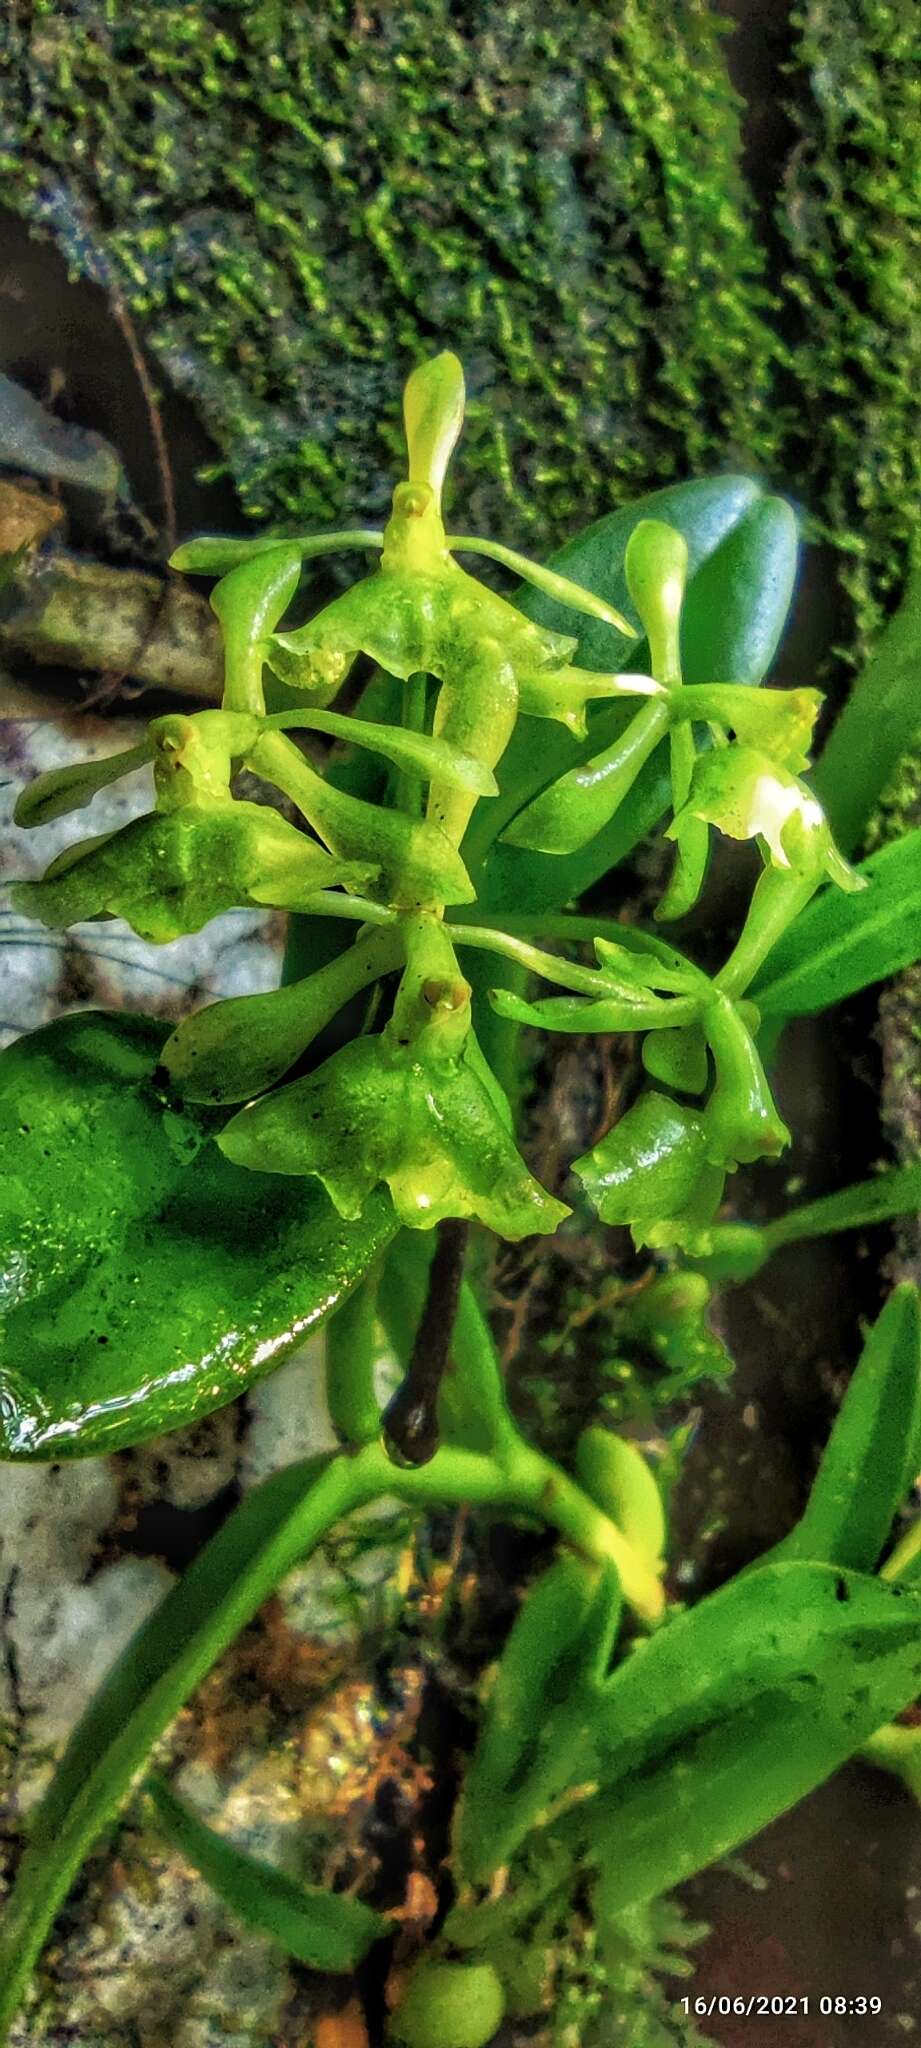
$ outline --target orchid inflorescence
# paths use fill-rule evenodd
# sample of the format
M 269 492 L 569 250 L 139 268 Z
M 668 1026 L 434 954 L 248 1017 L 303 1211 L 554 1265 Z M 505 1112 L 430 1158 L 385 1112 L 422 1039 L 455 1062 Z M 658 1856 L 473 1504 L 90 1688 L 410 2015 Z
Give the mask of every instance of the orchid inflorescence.
M 488 555 L 573 611 L 635 634 L 628 621 L 590 591 L 487 541 L 446 535 L 440 506 L 445 473 L 463 421 L 464 379 L 458 359 L 445 352 L 410 375 L 403 400 L 409 463 L 384 532 L 359 530 L 288 539 L 198 539 L 177 550 L 177 568 L 220 577 L 210 598 L 225 637 L 226 675 L 222 709 L 154 718 L 146 742 L 120 756 L 43 775 L 20 799 L 18 822 L 33 826 L 87 803 L 98 789 L 150 761 L 156 790 L 153 813 L 59 855 L 40 881 L 18 884 L 18 906 L 50 925 L 120 915 L 144 938 L 166 943 L 240 904 L 354 919 L 360 929 L 348 950 L 289 988 L 214 1004 L 179 1024 L 162 1057 L 175 1090 L 191 1102 L 245 1103 L 217 1139 L 231 1161 L 264 1172 L 317 1176 L 344 1217 L 355 1218 L 375 1184 L 387 1183 L 402 1224 L 430 1230 L 443 1217 L 475 1217 L 508 1239 L 555 1229 L 567 1211 L 531 1175 L 519 1153 L 500 1086 L 478 1046 L 460 953 L 480 946 L 508 955 L 565 992 L 533 1003 L 506 989 L 491 996 L 503 1017 L 555 1031 L 646 1033 L 643 1060 L 653 1085 L 574 1169 L 604 1221 L 630 1223 L 639 1243 L 700 1243 L 735 1165 L 779 1153 L 788 1141 L 756 1050 L 757 1012 L 744 995 L 768 950 L 827 877 L 846 889 L 861 883 L 836 850 L 819 804 L 800 777 L 821 698 L 814 689 L 756 690 L 727 681 L 682 685 L 679 638 L 688 549 L 679 531 L 650 518 L 636 525 L 626 552 L 626 581 L 650 648 L 649 673 L 590 673 L 574 663 L 578 639 L 543 629 L 458 565 L 456 552 Z M 514 816 L 502 836 L 514 846 L 567 854 L 607 825 L 655 747 L 668 737 L 676 861 L 657 917 L 681 916 L 700 894 L 710 828 L 758 843 L 765 865 L 736 947 L 713 980 L 655 938 L 596 939 L 592 969 L 457 914 L 476 901 L 476 881 L 464 861 L 464 837 L 475 807 L 496 795 L 496 772 L 519 717 L 553 719 L 582 735 L 593 702 L 628 696 L 640 705 L 618 740 L 548 785 Z M 323 550 L 379 549 L 381 563 L 304 626 L 282 629 L 305 563 Z M 301 1079 L 283 1079 L 346 1002 L 399 973 L 388 1021 L 343 1047 Z M 346 792 L 310 762 L 290 735 L 302 729 L 368 750 L 388 764 L 389 784 L 377 802 Z M 327 710 L 361 653 L 402 684 L 401 717 L 386 723 Z M 234 778 L 244 768 L 296 805 L 310 830 L 234 792 Z M 266 714 L 264 669 L 306 698 L 306 709 Z

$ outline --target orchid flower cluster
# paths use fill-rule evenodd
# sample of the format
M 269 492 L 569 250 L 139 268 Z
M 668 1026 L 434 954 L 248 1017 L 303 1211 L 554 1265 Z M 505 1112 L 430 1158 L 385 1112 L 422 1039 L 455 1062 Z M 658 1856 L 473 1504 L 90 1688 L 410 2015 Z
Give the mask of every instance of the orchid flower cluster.
M 555 1231 L 568 1210 L 534 1178 L 518 1150 L 507 1100 L 479 1045 L 462 957 L 472 947 L 506 955 L 559 991 L 532 1001 L 506 988 L 490 998 L 502 1017 L 553 1032 L 642 1032 L 645 1091 L 573 1170 L 603 1221 L 630 1225 L 639 1244 L 700 1245 L 736 1165 L 779 1154 L 788 1141 L 757 1050 L 758 1013 L 745 994 L 768 951 L 827 877 L 846 890 L 862 885 L 835 847 L 820 805 L 801 777 L 821 696 L 813 689 L 757 690 L 725 680 L 684 686 L 679 645 L 688 548 L 677 529 L 647 518 L 635 527 L 626 552 L 627 585 L 649 649 L 648 673 L 597 673 L 577 666 L 578 638 L 543 628 L 460 566 L 457 553 L 487 556 L 569 609 L 636 637 L 636 628 L 594 593 L 489 541 L 445 533 L 441 491 L 465 412 L 460 362 L 445 352 L 412 373 L 403 396 L 409 474 L 396 487 L 387 526 L 297 538 L 199 539 L 178 549 L 176 567 L 219 578 L 210 600 L 222 627 L 227 669 L 221 709 L 156 717 L 143 744 L 112 758 L 46 774 L 20 798 L 18 822 L 33 826 L 86 804 L 101 787 L 150 763 L 155 793 L 152 813 L 58 855 L 41 880 L 18 884 L 18 907 L 52 926 L 116 915 L 146 939 L 165 944 L 234 906 L 264 906 L 356 923 L 355 942 L 303 980 L 275 992 L 218 1002 L 183 1021 L 164 1047 L 163 1063 L 175 1093 L 194 1103 L 239 1105 L 216 1139 L 230 1161 L 263 1173 L 316 1176 L 343 1217 L 355 1219 L 374 1188 L 386 1183 L 401 1224 L 428 1231 L 444 1218 L 474 1218 L 508 1239 Z M 499 767 L 519 718 L 553 720 L 582 737 L 596 701 L 637 698 L 636 712 L 614 742 L 549 783 L 511 818 L 502 835 L 512 846 L 565 855 L 604 829 L 656 747 L 669 746 L 674 866 L 657 918 L 681 917 L 700 895 L 711 828 L 758 845 L 764 863 L 738 943 L 712 980 L 655 935 L 596 940 L 593 967 L 547 952 L 476 916 L 476 876 L 465 862 L 465 836 L 475 807 L 495 799 Z M 306 563 L 324 551 L 379 551 L 379 564 L 304 625 L 283 626 Z M 312 763 L 291 735 L 302 731 L 370 751 L 390 773 L 379 801 L 352 794 Z M 362 654 L 402 687 L 398 721 L 384 722 L 328 709 Z M 373 993 L 360 1034 L 299 1078 L 285 1079 L 346 1003 Z M 308 829 L 234 791 L 242 769 L 294 804 Z M 266 713 L 265 669 L 303 700 L 305 708 Z

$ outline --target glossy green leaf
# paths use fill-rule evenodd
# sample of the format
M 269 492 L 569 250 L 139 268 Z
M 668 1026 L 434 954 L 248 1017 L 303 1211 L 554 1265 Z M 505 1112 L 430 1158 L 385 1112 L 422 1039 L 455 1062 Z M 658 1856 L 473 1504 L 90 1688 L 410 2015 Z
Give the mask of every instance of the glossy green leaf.
M 915 1479 L 921 1420 L 921 1301 L 916 1287 L 907 1282 L 896 1288 L 870 1332 L 836 1418 L 802 1517 L 772 1555 L 812 1560 L 870 1571 L 875 1567 L 887 1541 L 894 1520 Z
M 235 1164 L 265 1173 L 319 1177 L 343 1216 L 358 1221 L 373 1190 L 386 1180 L 400 1221 L 411 1227 L 429 1230 L 445 1216 L 475 1216 L 502 1235 L 514 1239 L 555 1230 L 567 1211 L 532 1178 L 491 1098 L 469 1062 L 462 1058 L 429 1064 L 413 1055 L 396 1058 L 380 1038 L 363 1037 L 344 1047 L 317 1070 L 240 1111 L 219 1137 L 221 1149 Z
M 746 1840 L 830 1775 L 880 1725 L 912 1701 L 921 1685 L 921 1594 L 826 1565 L 794 1562 L 767 1565 L 731 1582 L 645 1641 L 612 1676 L 596 1724 L 596 1776 L 603 1790 L 554 1825 L 550 1833 L 577 1846 L 602 1870 L 597 1906 L 606 1915 L 663 1892 Z
M 202 1876 L 247 1927 L 275 1942 L 288 1954 L 312 1969 L 334 1972 L 351 1972 L 374 1943 L 392 1930 L 386 1919 L 356 1898 L 299 1884 L 286 1874 L 244 1852 L 207 1824 L 162 1779 L 152 1778 L 145 1785 L 160 1824 L 172 1845 Z
M 622 1601 L 616 1570 L 590 1568 L 574 1556 L 563 1554 L 547 1570 L 527 1594 L 507 1640 L 488 1700 L 475 1752 L 468 1770 L 457 1830 L 457 1848 L 463 1874 L 472 1882 L 483 1883 L 513 1852 L 555 1797 L 570 1785 L 589 1746 L 588 1737 L 620 1621 Z
M 632 615 L 623 566 L 629 535 L 643 518 L 661 519 L 680 530 L 689 546 L 689 582 L 682 618 L 681 656 L 684 679 L 693 685 L 729 678 L 744 684 L 760 681 L 771 663 L 789 606 L 797 554 L 795 519 L 784 501 L 766 496 L 748 479 L 727 477 L 668 487 L 610 515 L 567 544 L 550 565 Z M 602 711 L 590 719 L 589 739 L 581 744 L 539 721 L 522 720 L 498 770 L 501 798 L 474 819 L 466 844 L 467 857 L 478 870 L 478 895 L 485 908 L 498 909 L 513 901 L 519 910 L 555 908 L 575 898 L 628 853 L 637 840 L 653 829 L 668 806 L 670 784 L 666 752 L 660 747 L 607 827 L 581 851 L 564 857 L 532 853 L 492 841 L 524 803 L 561 774 L 611 744 L 634 715 L 629 702 Z M 579 635 L 578 665 L 598 671 L 644 670 L 649 650 L 592 621 Z M 514 601 L 537 623 L 564 630 L 568 615 L 541 594 L 521 590 Z
M 99 791 L 151 761 L 154 749 L 151 741 L 145 740 L 133 748 L 93 761 L 69 764 L 38 776 L 23 789 L 17 800 L 14 812 L 14 823 L 23 828 L 37 828 L 89 804 Z
M 169 1027 L 143 1018 L 86 1013 L 59 1020 L 0 1054 L 0 1235 L 2 1270 L 2 1362 L 0 1366 L 0 1454 L 12 1458 L 59 1458 L 111 1450 L 186 1423 L 226 1403 L 279 1362 L 344 1299 L 397 1228 L 392 1206 L 381 1193 L 367 1201 L 359 1226 L 338 1217 L 317 1183 L 292 1185 L 231 1167 L 210 1139 L 220 1120 L 213 1112 L 179 1114 L 152 1080 Z
M 860 894 L 847 895 L 836 889 L 824 889 L 769 954 L 751 991 L 764 1018 L 816 1013 L 921 959 L 921 828 L 888 845 L 859 865 L 858 871 L 868 885 Z

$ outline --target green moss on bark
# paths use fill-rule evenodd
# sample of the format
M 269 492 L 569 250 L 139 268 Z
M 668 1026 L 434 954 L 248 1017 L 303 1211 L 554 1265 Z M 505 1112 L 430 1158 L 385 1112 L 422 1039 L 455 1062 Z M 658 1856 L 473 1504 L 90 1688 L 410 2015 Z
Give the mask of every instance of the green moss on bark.
M 193 397 L 252 517 L 305 524 L 381 513 L 393 465 L 399 389 L 409 364 L 448 338 L 466 361 L 472 400 L 455 486 L 469 522 L 547 546 L 625 497 L 697 468 L 772 462 L 770 374 L 776 351 L 739 165 L 738 107 L 724 65 L 719 21 L 703 0 L 511 1 L 499 9 L 482 0 L 300 0 L 191 5 L 175 0 L 32 0 L 9 11 L 2 35 L 0 188 L 5 199 L 54 232 L 76 270 L 116 283 L 174 384 Z
M 793 10 L 794 45 L 790 92 L 794 134 L 777 215 L 789 257 L 784 286 L 789 312 L 793 393 L 786 468 L 803 482 L 805 498 L 841 557 L 841 581 L 845 598 L 840 651 L 856 667 L 901 592 L 908 561 L 918 553 L 921 488 L 921 76 L 918 16 L 914 0 L 805 0 Z

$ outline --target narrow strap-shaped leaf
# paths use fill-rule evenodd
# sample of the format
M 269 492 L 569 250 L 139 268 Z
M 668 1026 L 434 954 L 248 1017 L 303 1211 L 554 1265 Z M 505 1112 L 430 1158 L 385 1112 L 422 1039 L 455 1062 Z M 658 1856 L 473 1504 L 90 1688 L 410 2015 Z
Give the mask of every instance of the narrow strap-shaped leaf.
M 506 1643 L 466 1781 L 458 1831 L 458 1851 L 465 1876 L 481 1883 L 507 1860 L 552 1799 L 567 1787 L 589 1750 L 597 1696 L 614 1645 L 622 1604 L 619 1582 L 613 1567 L 599 1573 L 564 1553 L 547 1570 L 526 1596 Z
M 756 1596 L 752 1613 L 753 1638 L 762 1637 L 763 1674 L 747 1699 L 714 1708 L 681 1737 L 662 1745 L 646 1767 L 623 1775 L 612 1789 L 559 1824 L 560 1835 L 581 1843 L 583 1854 L 601 1873 L 592 1898 L 599 1921 L 662 1893 L 741 1845 L 822 1782 L 865 1743 L 877 1728 L 915 1698 L 921 1679 L 921 1594 L 888 1586 L 878 1580 L 804 1565 L 778 1568 L 815 1576 L 790 1583 L 810 1615 L 822 1573 L 824 1621 L 816 1611 L 813 1639 L 776 1679 L 771 1678 L 770 1633 L 774 1617 L 766 1612 L 759 1626 Z M 753 1574 L 747 1583 L 753 1590 L 762 1574 Z
M 288 1954 L 309 1967 L 330 1972 L 352 1971 L 377 1939 L 388 1932 L 388 1922 L 361 1900 L 300 1884 L 286 1874 L 244 1852 L 208 1825 L 157 1776 L 145 1785 L 161 1825 L 172 1845 L 190 1862 L 247 1927 L 277 1943 Z
M 94 761 L 70 764 L 43 773 L 25 787 L 18 797 L 14 812 L 14 823 L 25 828 L 40 827 L 63 815 L 85 807 L 99 791 L 151 761 L 154 755 L 153 741 L 146 739 L 135 747 Z
M 469 536 L 449 536 L 447 545 L 452 551 L 472 553 L 487 557 L 508 568 L 541 593 L 561 605 L 610 626 L 633 641 L 638 637 L 638 631 L 622 613 L 594 592 L 551 569 L 535 563 L 517 552 L 493 541 Z
M 869 1225 L 921 1210 L 921 1165 L 920 1161 L 912 1165 L 892 1169 L 786 1212 L 763 1227 L 759 1235 L 763 1237 L 765 1259 L 785 1244 Z
M 482 796 L 495 795 L 497 786 L 493 771 L 471 754 L 440 738 L 396 726 L 387 726 L 332 712 L 318 710 L 314 712 L 285 712 L 271 716 L 265 722 L 265 730 L 314 730 L 369 750 L 428 779 L 439 778 L 454 788 Z
M 872 855 L 857 870 L 868 886 L 855 895 L 827 887 L 799 916 L 766 958 L 751 992 L 764 1018 L 818 1013 L 869 985 L 898 972 L 921 958 L 921 829 L 917 829 Z
M 79 1722 L 48 1789 L 33 1816 L 29 1841 L 0 1925 L 0 2041 L 4 2040 L 50 1926 L 88 1852 L 116 1814 L 150 1749 L 223 1648 L 243 1628 L 287 1571 L 310 1551 L 330 1525 L 381 1489 L 357 1459 L 321 1457 L 286 1468 L 248 1496 L 134 1637 Z
M 302 562 L 324 553 L 362 549 L 380 549 L 383 544 L 383 532 L 370 529 L 350 529 L 309 536 L 263 535 L 256 537 L 201 536 L 181 544 L 171 557 L 170 566 L 190 575 L 223 576 L 260 555 L 282 546 L 295 548 Z
M 921 1417 L 921 1301 L 916 1287 L 905 1283 L 894 1290 L 867 1339 L 839 1410 L 803 1515 L 789 1536 L 772 1552 L 772 1557 L 801 1558 L 869 1571 L 875 1567 L 900 1507 L 914 1479 Z
M 838 842 L 847 853 L 857 845 L 878 798 L 916 738 L 921 722 L 921 567 L 916 567 L 908 582 L 902 602 L 888 622 L 863 672 L 859 675 L 825 745 L 816 767 L 815 784 Z

